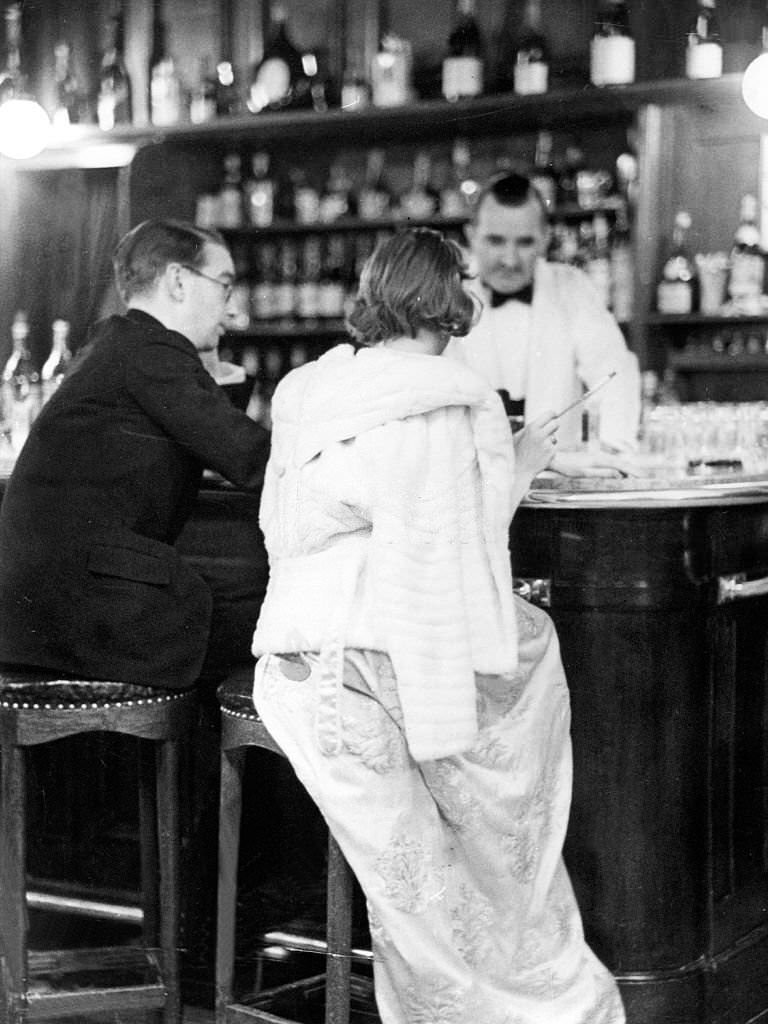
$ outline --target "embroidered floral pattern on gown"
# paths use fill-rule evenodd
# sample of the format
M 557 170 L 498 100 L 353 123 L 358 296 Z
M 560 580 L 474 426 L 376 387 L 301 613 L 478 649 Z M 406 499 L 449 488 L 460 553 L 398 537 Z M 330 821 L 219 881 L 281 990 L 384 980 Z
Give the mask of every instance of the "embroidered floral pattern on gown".
M 318 721 L 325 730 L 328 717 L 318 703 L 328 699 L 317 654 L 303 656 L 311 670 L 306 679 L 287 678 L 280 656 L 265 656 L 257 666 L 254 693 L 255 705 L 329 823 L 366 895 L 373 948 L 377 1003 L 383 1024 L 623 1024 L 624 1014 L 615 980 L 585 944 L 579 912 L 561 856 L 570 805 L 571 769 L 569 702 L 554 631 L 547 614 L 518 600 L 519 668 L 512 678 L 477 677 L 479 732 L 466 754 L 416 764 L 407 753 L 395 678 L 388 657 L 377 652 L 347 651 L 337 719 L 340 734 L 337 754 L 323 753 L 317 737 Z

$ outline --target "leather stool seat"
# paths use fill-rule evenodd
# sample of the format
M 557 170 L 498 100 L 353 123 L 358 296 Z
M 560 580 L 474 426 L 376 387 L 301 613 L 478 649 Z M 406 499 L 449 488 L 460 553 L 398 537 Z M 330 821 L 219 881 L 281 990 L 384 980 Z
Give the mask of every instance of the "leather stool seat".
M 249 998 L 246 1005 L 233 999 L 235 952 L 235 911 L 237 899 L 237 876 L 245 752 L 248 747 L 258 747 L 285 756 L 256 711 L 252 698 L 253 670 L 232 674 L 217 690 L 221 712 L 221 780 L 219 836 L 219 874 L 216 965 L 216 1024 L 241 1024 L 256 1021 L 266 1024 L 296 1024 L 296 1020 L 271 1013 L 284 995 L 296 996 L 323 987 L 325 991 L 325 1024 L 349 1024 L 353 987 L 370 995 L 371 984 L 367 978 L 356 978 L 351 971 L 352 950 L 351 941 L 354 886 L 352 873 L 334 837 L 329 832 L 326 905 L 325 973 L 262 991 Z
M 195 722 L 196 694 L 106 680 L 78 680 L 39 670 L 0 665 L 0 1019 L 15 1024 L 54 1019 L 81 1019 L 121 1011 L 148 1011 L 166 1024 L 181 1024 L 181 1006 L 179 982 L 179 742 Z M 87 732 L 113 732 L 148 741 L 139 745 L 138 771 L 143 917 L 143 944 L 137 948 L 122 946 L 94 949 L 29 951 L 28 942 L 26 859 L 27 818 L 26 813 L 27 748 Z

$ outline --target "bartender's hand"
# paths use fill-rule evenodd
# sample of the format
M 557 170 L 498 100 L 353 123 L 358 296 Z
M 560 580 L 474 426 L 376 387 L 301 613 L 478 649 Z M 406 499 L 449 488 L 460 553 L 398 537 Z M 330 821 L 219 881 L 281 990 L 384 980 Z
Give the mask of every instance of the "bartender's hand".
M 637 466 L 633 464 L 631 453 L 619 454 L 603 450 L 597 451 L 564 451 L 557 451 L 548 468 L 552 472 L 571 477 L 599 476 L 604 477 L 634 477 L 642 475 Z
M 550 466 L 556 451 L 559 420 L 553 411 L 545 411 L 513 435 L 515 454 L 516 473 L 521 476 L 530 475 L 531 480 L 537 473 Z

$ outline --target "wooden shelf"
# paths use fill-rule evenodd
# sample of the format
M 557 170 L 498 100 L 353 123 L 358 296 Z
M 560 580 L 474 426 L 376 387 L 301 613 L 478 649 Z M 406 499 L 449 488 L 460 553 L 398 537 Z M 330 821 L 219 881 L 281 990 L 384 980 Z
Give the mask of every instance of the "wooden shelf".
M 228 342 L 242 344 L 251 341 L 284 341 L 315 339 L 320 340 L 347 335 L 344 323 L 341 319 L 331 319 L 324 321 L 317 321 L 265 324 L 254 324 L 245 330 L 228 332 L 225 337 Z
M 666 328 L 682 328 L 699 326 L 704 327 L 734 327 L 754 325 L 768 325 L 768 311 L 766 314 L 745 316 L 722 316 L 697 313 L 682 315 L 673 315 L 654 313 L 648 315 L 645 319 L 645 323 L 650 326 L 662 326 Z
M 354 217 L 345 217 L 329 222 L 314 222 L 302 223 L 285 219 L 276 220 L 266 226 L 255 226 L 247 225 L 237 228 L 218 226 L 218 230 L 231 240 L 258 238 L 266 235 L 305 234 L 344 232 L 372 232 L 392 230 L 407 226 L 411 227 L 424 226 L 442 230 L 461 229 L 468 223 L 468 217 L 436 215 L 428 218 L 415 218 L 404 216 L 395 216 L 373 219 L 365 219 Z M 588 208 L 572 204 L 555 207 L 549 214 L 550 221 L 578 221 L 588 219 L 599 213 L 610 215 L 616 215 L 617 205 L 609 200 Z
M 669 366 L 677 371 L 688 372 L 714 372 L 719 373 L 760 371 L 768 373 L 768 354 L 752 354 L 735 355 L 714 353 L 705 355 L 678 353 L 669 353 Z
M 323 113 L 300 111 L 220 118 L 202 125 L 185 124 L 159 128 L 151 125 L 123 127 L 104 133 L 95 126 L 74 126 L 38 157 L 19 162 L 0 158 L 0 164 L 29 170 L 88 166 L 120 166 L 130 161 L 129 153 L 151 144 L 171 143 L 191 148 L 245 145 L 300 145 L 308 150 L 312 145 L 348 144 L 359 146 L 396 142 L 416 144 L 436 138 L 463 135 L 469 137 L 508 132 L 567 129 L 588 122 L 629 122 L 643 106 L 695 106 L 714 109 L 740 102 L 741 74 L 730 74 L 715 80 L 672 79 L 601 88 L 586 85 L 580 89 L 555 90 L 538 96 L 491 95 L 449 103 L 443 100 L 423 101 L 396 108 L 371 107 L 358 111 L 331 110 Z M 99 149 L 105 150 L 101 164 L 98 160 Z M 84 163 L 85 153 L 94 163 Z

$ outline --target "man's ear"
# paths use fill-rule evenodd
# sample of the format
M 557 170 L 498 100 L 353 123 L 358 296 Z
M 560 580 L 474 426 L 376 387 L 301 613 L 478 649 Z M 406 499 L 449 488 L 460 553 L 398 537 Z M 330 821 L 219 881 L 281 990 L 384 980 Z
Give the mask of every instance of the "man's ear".
M 161 290 L 171 299 L 175 301 L 181 301 L 185 297 L 186 291 L 186 284 L 183 274 L 183 268 L 181 264 L 176 262 L 172 262 L 167 264 L 159 279 L 158 283 Z

